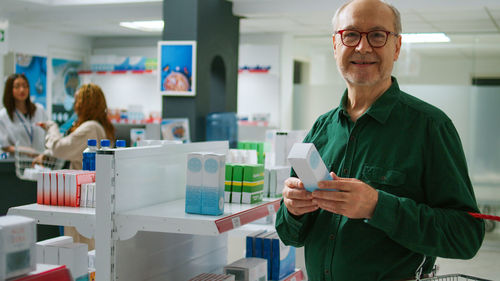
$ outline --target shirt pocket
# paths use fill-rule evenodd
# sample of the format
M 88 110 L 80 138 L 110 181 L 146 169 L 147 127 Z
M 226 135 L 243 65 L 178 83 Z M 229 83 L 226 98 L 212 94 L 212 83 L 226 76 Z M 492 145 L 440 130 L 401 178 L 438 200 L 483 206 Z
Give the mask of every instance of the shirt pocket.
M 396 187 L 400 186 L 404 184 L 406 180 L 406 173 L 393 169 L 376 166 L 364 165 L 362 172 L 362 179 L 371 185 L 376 188 L 380 188 L 387 187 L 387 188 Z

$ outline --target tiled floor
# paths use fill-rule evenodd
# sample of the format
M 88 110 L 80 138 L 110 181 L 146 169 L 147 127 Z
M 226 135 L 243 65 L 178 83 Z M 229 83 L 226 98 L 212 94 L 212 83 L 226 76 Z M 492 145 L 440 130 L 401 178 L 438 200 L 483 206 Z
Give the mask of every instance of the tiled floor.
M 500 280 L 500 232 L 495 232 L 486 234 L 483 244 L 477 255 L 472 260 L 464 260 L 444 259 L 438 258 L 436 262 L 439 268 L 437 275 L 452 274 L 459 273 L 475 277 L 493 280 Z

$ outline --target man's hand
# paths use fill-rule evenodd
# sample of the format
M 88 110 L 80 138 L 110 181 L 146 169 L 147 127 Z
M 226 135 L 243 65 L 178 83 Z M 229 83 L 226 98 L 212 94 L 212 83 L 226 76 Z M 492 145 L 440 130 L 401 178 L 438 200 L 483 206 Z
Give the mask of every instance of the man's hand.
M 331 174 L 334 180 L 332 181 L 323 181 L 318 183 L 319 189 L 312 192 L 313 199 L 312 202 L 317 204 L 322 209 L 354 219 L 371 218 L 375 209 L 378 199 L 378 191 L 360 180 L 352 178 L 343 178 L 337 177 L 332 171 Z M 320 190 L 326 188 L 335 189 L 340 192 Z
M 300 216 L 307 213 L 312 212 L 318 209 L 318 205 L 312 202 L 313 198 L 312 194 L 304 189 L 304 186 L 300 179 L 292 177 L 285 180 L 285 186 L 282 193 L 284 199 L 284 203 L 287 208 L 288 212 L 296 216 Z

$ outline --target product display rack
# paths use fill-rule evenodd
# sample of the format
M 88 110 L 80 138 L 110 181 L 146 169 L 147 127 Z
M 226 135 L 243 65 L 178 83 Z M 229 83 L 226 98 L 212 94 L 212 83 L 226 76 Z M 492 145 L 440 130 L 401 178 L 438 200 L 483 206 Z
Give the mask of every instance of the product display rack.
M 139 147 L 105 151 L 98 154 L 96 161 L 96 178 L 97 202 L 96 209 L 49 206 L 34 204 L 11 208 L 8 213 L 33 217 L 40 224 L 75 226 L 82 235 L 96 238 L 96 280 L 164 280 L 168 276 L 168 280 L 181 280 L 193 277 L 200 273 L 221 270 L 227 262 L 227 236 L 226 232 L 276 212 L 279 207 L 279 198 L 252 205 L 225 203 L 224 215 L 218 216 L 193 215 L 184 213 L 185 176 L 186 158 L 188 152 L 212 152 L 225 154 L 228 149 L 228 142 L 205 142 L 186 144 L 173 144 L 161 146 Z M 291 275 L 287 280 L 302 280 L 302 272 Z
M 9 208 L 8 215 L 19 215 L 29 217 L 35 219 L 38 224 L 69 226 L 75 226 L 79 233 L 88 238 L 94 237 L 96 221 L 95 214 L 95 208 L 81 208 L 57 206 L 45 205 L 40 205 L 35 203 L 27 205 Z

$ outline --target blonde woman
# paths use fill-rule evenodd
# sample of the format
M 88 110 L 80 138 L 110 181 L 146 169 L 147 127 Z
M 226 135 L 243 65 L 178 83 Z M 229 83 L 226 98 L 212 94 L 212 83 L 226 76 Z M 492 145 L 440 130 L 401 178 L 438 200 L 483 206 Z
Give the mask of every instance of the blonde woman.
M 44 154 L 71 161 L 70 162 L 70 169 L 82 169 L 82 154 L 87 146 L 87 139 L 96 139 L 98 143 L 102 139 L 109 139 L 113 141 L 115 130 L 107 116 L 107 106 L 103 91 L 99 86 L 90 83 L 81 86 L 75 95 L 74 110 L 78 117 L 74 125 L 71 127 L 67 136 L 63 136 L 59 131 L 57 124 L 51 121 L 39 124 L 43 128 L 47 130 L 46 140 L 45 144 L 47 149 Z

